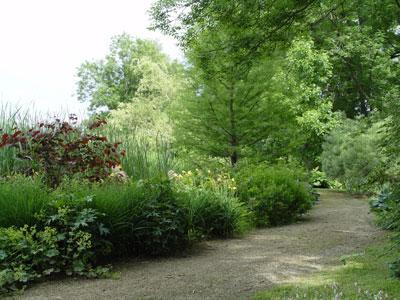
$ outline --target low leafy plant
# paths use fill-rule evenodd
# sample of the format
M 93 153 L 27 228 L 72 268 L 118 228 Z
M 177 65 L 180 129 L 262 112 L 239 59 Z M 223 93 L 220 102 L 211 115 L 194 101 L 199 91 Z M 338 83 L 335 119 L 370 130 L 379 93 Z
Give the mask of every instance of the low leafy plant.
M 323 171 L 320 171 L 318 167 L 311 170 L 311 176 L 310 181 L 313 187 L 318 188 L 329 188 L 333 185 L 331 185 L 331 181 Z
M 31 282 L 53 274 L 62 273 L 69 276 L 77 275 L 89 277 L 97 277 L 105 274 L 108 269 L 104 267 L 95 267 L 98 257 L 110 250 L 109 245 L 103 238 L 109 232 L 98 220 L 99 216 L 98 212 L 92 209 L 85 209 L 79 210 L 65 206 L 50 206 L 47 211 L 43 211 L 38 217 L 38 224 L 34 226 L 0 228 L 0 294 L 24 289 Z
M 311 208 L 315 199 L 311 190 L 306 183 L 301 181 L 296 175 L 297 171 L 288 169 L 281 166 L 268 166 L 264 164 L 260 164 L 256 166 L 249 166 L 241 169 L 236 176 L 238 184 L 238 195 L 241 200 L 246 203 L 255 216 L 255 221 L 257 226 L 272 226 L 291 223 Z

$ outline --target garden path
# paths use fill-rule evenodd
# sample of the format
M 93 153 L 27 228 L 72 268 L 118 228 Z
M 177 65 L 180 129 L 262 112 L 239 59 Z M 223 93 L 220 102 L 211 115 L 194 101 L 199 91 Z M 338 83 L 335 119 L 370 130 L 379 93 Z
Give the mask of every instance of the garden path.
M 77 279 L 56 280 L 36 285 L 29 289 L 23 295 L 13 298 L 35 300 L 52 299 L 247 299 L 257 291 L 264 290 L 278 283 L 286 282 L 340 263 L 339 256 L 359 251 L 381 235 L 380 231 L 373 225 L 373 217 L 369 212 L 368 202 L 364 199 L 358 199 L 343 193 L 328 191 L 321 191 L 321 200 L 304 220 L 295 224 L 274 228 L 254 230 L 243 238 L 237 239 L 209 241 L 201 244 L 193 252 L 180 257 L 151 260 L 132 260 L 117 264 L 114 269 L 121 274 L 118 279 L 85 280 Z

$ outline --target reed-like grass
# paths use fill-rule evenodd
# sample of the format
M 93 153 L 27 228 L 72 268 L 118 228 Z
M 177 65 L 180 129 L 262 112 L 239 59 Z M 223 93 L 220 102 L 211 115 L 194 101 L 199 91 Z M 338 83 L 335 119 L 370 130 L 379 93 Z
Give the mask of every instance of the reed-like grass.
M 144 179 L 148 179 L 158 177 L 167 177 L 168 171 L 174 168 L 175 161 L 173 152 L 170 147 L 169 143 L 160 135 L 156 136 L 144 136 L 141 132 L 134 129 L 131 131 L 126 131 L 116 130 L 115 128 L 107 127 L 104 132 L 108 139 L 114 142 L 120 142 L 121 146 L 120 147 L 126 151 L 125 157 L 122 157 L 122 168 L 127 174 L 130 177 L 137 180 Z
M 1 136 L 6 133 L 12 133 L 16 128 L 21 129 L 26 129 L 33 125 L 38 119 L 39 115 L 35 113 L 30 110 L 19 107 L 14 106 L 11 104 L 6 104 L 2 103 L 4 104 L 0 104 L 0 134 Z M 16 156 L 15 149 L 11 148 L 0 148 L 0 177 L 9 175 L 15 173 L 16 170 L 21 162 Z
M 34 225 L 36 221 L 35 214 L 39 213 L 47 204 L 51 198 L 50 190 L 43 184 L 42 178 L 36 176 L 32 177 L 27 177 L 20 175 L 15 175 L 11 177 L 0 179 L 0 227 L 7 227 L 12 226 L 21 227 L 25 225 Z

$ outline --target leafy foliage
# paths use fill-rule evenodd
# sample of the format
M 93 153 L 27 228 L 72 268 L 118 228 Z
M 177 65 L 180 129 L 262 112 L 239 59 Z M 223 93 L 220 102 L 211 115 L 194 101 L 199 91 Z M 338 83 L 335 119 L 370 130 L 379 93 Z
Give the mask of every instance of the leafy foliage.
M 176 63 L 171 63 L 161 51 L 159 45 L 152 41 L 138 39 L 134 39 L 126 33 L 112 37 L 109 54 L 102 60 L 91 62 L 87 61 L 80 66 L 77 75 L 79 79 L 77 90 L 78 99 L 83 102 L 90 102 L 90 108 L 93 110 L 104 107 L 111 110 L 116 109 L 121 104 L 135 103 L 139 99 L 147 98 L 149 100 L 157 99 L 165 104 L 169 101 L 174 92 L 176 86 L 175 81 L 175 75 L 179 73 L 179 67 Z M 130 113 L 135 113 L 131 106 Z M 129 110 L 129 105 L 125 106 Z
M 38 225 L 30 227 L 26 225 L 20 228 L 12 227 L 0 228 L 0 294 L 25 288 L 28 283 L 57 273 L 63 273 L 68 276 L 77 275 L 91 277 L 101 276 L 107 272 L 107 268 L 94 266 L 97 256 L 109 250 L 107 244 L 102 241 L 102 235 L 108 231 L 97 220 L 99 216 L 95 210 L 91 209 L 78 210 L 64 206 L 57 207 L 53 206 L 50 210 L 43 213 L 38 221 Z
M 183 249 L 187 246 L 187 221 L 185 208 L 180 205 L 174 195 L 168 182 L 161 179 L 122 183 L 112 182 L 100 183 L 81 187 L 81 183 L 76 181 L 66 183 L 60 187 L 59 192 L 66 197 L 73 195 L 71 199 L 89 197 L 88 207 L 104 214 L 101 220 L 110 231 L 109 240 L 114 246 L 113 255 L 130 255 L 153 256 L 170 254 Z

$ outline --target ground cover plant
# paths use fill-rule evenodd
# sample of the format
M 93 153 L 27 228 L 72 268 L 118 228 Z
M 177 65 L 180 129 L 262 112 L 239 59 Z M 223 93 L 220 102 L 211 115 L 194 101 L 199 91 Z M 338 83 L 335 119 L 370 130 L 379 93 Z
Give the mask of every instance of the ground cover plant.
M 36 218 L 36 224 L 32 226 L 14 227 L 0 228 L 0 294 L 17 291 L 24 288 L 33 281 L 47 277 L 54 274 L 60 273 L 70 276 L 77 276 L 96 277 L 104 275 L 107 271 L 107 267 L 96 266 L 97 258 L 109 251 L 109 244 L 102 238 L 108 233 L 108 229 L 98 222 L 98 214 L 96 210 L 90 209 L 77 210 L 68 206 L 60 206 L 48 203 L 45 208 Z

